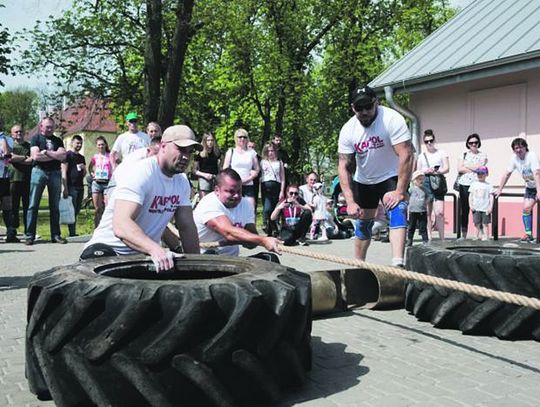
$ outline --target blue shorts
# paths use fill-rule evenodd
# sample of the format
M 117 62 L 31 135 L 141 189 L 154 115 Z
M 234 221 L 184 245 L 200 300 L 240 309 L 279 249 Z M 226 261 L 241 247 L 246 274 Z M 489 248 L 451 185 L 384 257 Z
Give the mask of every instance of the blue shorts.
M 102 193 L 102 195 L 107 188 L 109 183 L 110 182 L 99 182 L 94 180 L 93 182 L 92 180 L 92 188 L 91 186 L 92 193 Z

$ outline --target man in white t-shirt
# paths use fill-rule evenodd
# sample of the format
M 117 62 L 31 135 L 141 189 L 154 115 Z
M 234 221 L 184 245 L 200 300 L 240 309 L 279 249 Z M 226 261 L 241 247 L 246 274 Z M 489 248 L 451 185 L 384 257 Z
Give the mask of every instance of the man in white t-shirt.
M 390 239 L 392 247 L 392 265 L 402 267 L 407 227 L 407 192 L 413 165 L 413 152 L 411 144 L 411 136 L 402 115 L 391 109 L 379 105 L 375 92 L 368 85 L 353 91 L 351 107 L 355 115 L 341 128 L 338 145 L 339 160 L 338 169 L 340 183 L 347 205 L 348 214 L 356 220 L 355 241 L 355 257 L 365 260 L 371 237 L 371 231 L 378 204 L 382 200 L 389 217 Z
M 522 220 L 524 225 L 525 233 L 521 241 L 531 243 L 535 241 L 532 235 L 532 223 L 533 221 L 532 210 L 537 201 L 540 200 L 540 166 L 538 158 L 536 154 L 528 149 L 528 145 L 525 139 L 521 138 L 515 138 L 511 144 L 514 154 L 508 167 L 505 174 L 502 177 L 498 188 L 494 195 L 497 197 L 501 194 L 504 187 L 514 170 L 517 170 L 521 175 L 526 185 L 523 202 Z
M 190 199 L 191 188 L 186 177 L 182 174 L 188 166 L 193 149 L 202 150 L 202 145 L 195 140 L 195 135 L 189 127 L 184 125 L 174 125 L 164 131 L 158 155 L 128 164 L 115 174 L 117 184 L 103 215 L 102 219 L 91 239 L 85 246 L 81 259 L 118 255 L 142 253 L 150 255 L 158 271 L 168 270 L 174 266 L 172 254 L 161 247 L 160 239 L 168 223 L 174 214 L 181 244 L 185 253 L 199 253 L 199 241 L 193 217 Z
M 147 134 L 138 130 L 138 115 L 134 112 L 130 112 L 126 116 L 128 131 L 119 135 L 116 139 L 110 153 L 113 171 L 119 163 L 129 154 L 138 149 L 146 147 L 150 144 L 150 139 Z
M 239 255 L 239 244 L 251 249 L 259 245 L 270 251 L 280 253 L 278 245 L 282 242 L 273 237 L 267 237 L 258 235 L 255 225 L 254 212 L 251 201 L 242 196 L 242 180 L 239 174 L 230 167 L 219 172 L 216 178 L 216 185 L 213 192 L 203 197 L 194 211 L 194 217 L 200 241 L 205 242 L 220 242 L 220 247 L 216 249 L 217 253 L 235 256 Z

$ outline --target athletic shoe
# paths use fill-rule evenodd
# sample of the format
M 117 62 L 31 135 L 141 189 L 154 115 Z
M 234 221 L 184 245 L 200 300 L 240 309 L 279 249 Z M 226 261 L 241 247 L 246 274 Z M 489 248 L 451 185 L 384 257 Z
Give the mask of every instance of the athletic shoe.
M 5 240 L 6 243 L 19 243 L 20 241 L 20 239 L 18 237 L 14 236 L 7 236 Z
M 305 238 L 301 238 L 299 239 L 298 240 L 298 244 L 301 246 L 309 246 L 309 244 L 310 243 L 306 242 Z
M 532 235 L 525 234 L 520 240 L 522 242 L 530 243 L 534 243 L 535 240 L 534 239 L 532 236 Z
M 34 239 L 30 238 L 26 238 L 25 241 L 25 245 L 30 246 L 34 244 Z

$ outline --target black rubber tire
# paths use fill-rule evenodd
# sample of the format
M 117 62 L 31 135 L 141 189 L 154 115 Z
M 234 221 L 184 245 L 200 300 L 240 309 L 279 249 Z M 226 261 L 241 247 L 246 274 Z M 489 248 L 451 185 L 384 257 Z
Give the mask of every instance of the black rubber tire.
M 407 269 L 421 273 L 531 297 L 540 298 L 540 252 L 536 250 L 498 246 L 491 242 L 490 245 L 452 245 L 444 247 L 417 245 L 407 250 Z M 464 334 L 496 336 L 501 339 L 515 340 L 520 339 L 529 339 L 540 340 L 540 312 L 530 308 L 504 303 L 500 301 L 463 293 L 457 291 L 410 281 L 406 287 L 405 308 L 420 320 L 431 322 L 435 327 L 461 330 Z
M 311 291 L 309 275 L 264 260 L 222 256 L 188 255 L 176 261 L 176 272 L 157 274 L 151 271 L 151 264 L 142 257 L 114 257 L 82 262 L 36 274 L 28 286 L 28 322 L 26 332 L 26 372 L 31 391 L 41 399 L 53 399 L 58 406 L 142 406 L 205 405 L 228 406 L 277 401 L 286 388 L 300 385 L 311 366 Z

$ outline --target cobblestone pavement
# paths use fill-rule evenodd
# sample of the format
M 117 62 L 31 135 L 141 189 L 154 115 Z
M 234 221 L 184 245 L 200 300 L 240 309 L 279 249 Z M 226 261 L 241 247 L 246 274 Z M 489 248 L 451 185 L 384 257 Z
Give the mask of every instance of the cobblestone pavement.
M 313 326 L 313 368 L 304 387 L 295 393 L 289 394 L 279 406 L 457 406 L 536 406 L 540 397 L 540 344 L 532 341 L 502 341 L 494 338 L 465 336 L 456 331 L 435 329 L 430 324 L 419 322 L 404 310 L 386 311 L 357 310 L 322 319 L 315 319 Z M 32 274 L 62 264 L 70 264 L 76 261 L 83 243 L 71 242 L 67 245 L 40 243 L 28 248 L 21 244 L 0 244 L 0 406 L 54 406 L 53 402 L 39 402 L 28 390 L 24 372 L 24 339 L 26 303 L 26 286 Z M 282 263 L 305 271 L 341 268 L 333 264 L 290 255 L 282 255 Z M 351 241 L 334 241 L 325 245 L 311 245 L 309 249 L 347 256 L 352 256 Z M 370 251 L 370 261 L 388 264 L 390 256 L 388 244 L 374 243 Z

